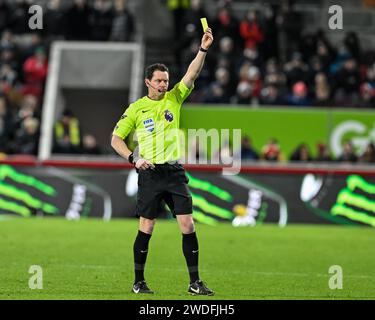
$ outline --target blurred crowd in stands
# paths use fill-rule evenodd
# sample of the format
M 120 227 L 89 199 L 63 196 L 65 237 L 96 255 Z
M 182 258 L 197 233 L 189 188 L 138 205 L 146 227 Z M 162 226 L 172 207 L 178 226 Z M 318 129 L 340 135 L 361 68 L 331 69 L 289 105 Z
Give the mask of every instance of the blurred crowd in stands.
M 252 105 L 277 105 L 375 108 L 375 56 L 363 51 L 356 33 L 348 32 L 339 48 L 333 46 L 322 30 L 303 34 L 304 22 L 288 0 L 280 1 L 279 5 L 265 6 L 261 12 L 249 10 L 242 20 L 238 20 L 231 11 L 231 1 L 219 1 L 216 16 L 208 21 L 214 32 L 214 47 L 210 49 L 205 65 L 196 83 L 196 88 L 189 98 L 189 102 Z M 102 41 L 133 41 L 135 32 L 135 18 L 127 8 L 125 0 L 72 0 L 69 5 L 60 0 L 48 0 L 43 11 L 44 28 L 37 33 L 28 28 L 30 0 L 0 1 L 0 154 L 37 154 L 40 130 L 42 101 L 48 68 L 48 57 L 51 43 L 55 40 Z M 202 33 L 200 17 L 210 17 L 200 0 L 168 0 L 175 22 L 175 39 L 174 54 L 182 76 L 198 51 Z M 249 160 L 263 159 L 272 161 L 293 160 L 297 161 L 324 160 L 374 162 L 374 145 L 370 143 L 363 155 L 355 155 L 352 144 L 347 141 L 342 157 L 333 160 L 326 146 L 319 143 L 317 156 L 314 160 L 305 144 L 300 144 L 290 159 L 286 159 L 275 139 L 258 152 L 251 147 L 250 139 L 244 137 L 241 158 Z M 101 154 L 93 134 L 81 132 L 79 121 L 70 110 L 66 110 L 54 125 L 54 153 L 67 153 Z
M 374 143 L 370 142 L 365 149 L 365 150 L 358 155 L 351 141 L 349 140 L 344 142 L 342 153 L 338 157 L 334 157 L 328 147 L 325 143 L 316 143 L 316 156 L 313 156 L 311 151 L 308 145 L 304 143 L 299 144 L 292 153 L 289 158 L 286 158 L 278 141 L 274 138 L 270 139 L 268 143 L 261 148 L 260 152 L 257 152 L 253 147 L 249 137 L 245 136 L 242 140 L 241 147 L 241 159 L 246 161 L 262 160 L 276 162 L 290 161 L 299 162 L 333 162 L 331 161 L 347 163 L 375 163 L 375 147 Z
M 375 143 L 369 142 L 364 151 L 358 151 L 350 140 L 343 142 L 342 151 L 338 156 L 334 156 L 326 143 L 320 142 L 316 143 L 316 150 L 312 151 L 307 143 L 300 143 L 288 156 L 277 139 L 272 138 L 264 145 L 260 148 L 255 148 L 250 137 L 244 134 L 241 143 L 241 147 L 236 150 L 231 143 L 227 141 L 217 150 L 213 150 L 210 159 L 208 159 L 207 151 L 199 143 L 198 139 L 191 144 L 187 153 L 187 158 L 189 163 L 197 163 L 202 164 L 206 162 L 210 164 L 225 163 L 231 163 L 233 158 L 241 159 L 242 162 L 252 162 L 256 161 L 271 162 L 298 162 L 302 163 L 313 162 L 330 162 L 371 164 L 375 164 Z
M 30 29 L 28 23 L 30 18 L 29 9 L 34 2 L 30 0 L 22 0 L 12 1 L 0 0 L 0 154 L 22 154 L 37 155 L 41 120 L 41 111 L 42 101 L 48 68 L 48 56 L 51 43 L 55 40 L 120 41 L 132 41 L 134 36 L 135 24 L 134 18 L 127 8 L 125 0 L 95 0 L 91 1 L 81 0 L 73 0 L 69 3 L 59 0 L 48 0 L 43 10 L 43 29 L 34 31 Z M 99 154 L 100 150 L 96 145 L 95 137 L 89 133 L 82 136 L 79 130 L 78 119 L 74 118 L 71 112 L 67 110 L 59 121 L 55 123 L 54 138 L 55 143 L 54 151 L 64 153 L 80 153 Z
M 356 33 L 344 31 L 345 35 L 342 43 L 335 48 L 322 30 L 311 32 L 304 32 L 305 23 L 299 13 L 293 9 L 292 1 L 284 0 L 277 5 L 265 6 L 261 11 L 249 10 L 240 21 L 231 11 L 231 1 L 218 1 L 217 15 L 208 21 L 213 30 L 215 39 L 213 47 L 207 57 L 207 62 L 196 85 L 196 89 L 188 101 L 198 103 L 214 103 L 252 105 L 276 105 L 375 108 L 375 53 L 361 50 L 361 44 Z M 207 16 L 204 7 L 204 2 L 200 0 L 191 0 L 190 6 L 179 13 L 179 19 L 175 19 L 180 36 L 175 47 L 175 55 L 182 75 L 199 48 L 202 31 L 199 18 Z

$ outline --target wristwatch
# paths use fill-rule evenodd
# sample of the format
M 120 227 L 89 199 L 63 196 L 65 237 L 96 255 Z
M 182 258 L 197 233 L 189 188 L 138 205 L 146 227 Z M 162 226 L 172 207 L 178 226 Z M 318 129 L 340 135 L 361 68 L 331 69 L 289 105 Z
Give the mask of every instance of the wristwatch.
M 128 159 L 129 163 L 134 165 L 135 164 L 134 161 L 134 156 L 132 152 L 128 157 Z

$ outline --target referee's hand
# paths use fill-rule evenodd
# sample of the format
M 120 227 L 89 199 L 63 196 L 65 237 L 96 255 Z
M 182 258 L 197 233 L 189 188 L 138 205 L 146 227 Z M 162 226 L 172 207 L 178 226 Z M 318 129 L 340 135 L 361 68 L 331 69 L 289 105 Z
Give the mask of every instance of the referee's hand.
M 142 170 L 146 170 L 150 168 L 154 168 L 155 166 L 148 160 L 144 159 L 140 159 L 136 162 L 135 166 L 137 169 Z

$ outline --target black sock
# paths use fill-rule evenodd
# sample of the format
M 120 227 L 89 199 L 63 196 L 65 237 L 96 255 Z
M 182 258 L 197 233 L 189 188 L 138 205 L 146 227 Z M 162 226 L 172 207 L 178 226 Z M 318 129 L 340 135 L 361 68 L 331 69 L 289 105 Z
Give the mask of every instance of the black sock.
M 198 249 L 198 240 L 195 232 L 194 232 L 190 234 L 183 234 L 183 242 L 182 240 L 183 247 L 183 251 L 186 261 L 190 277 L 190 283 L 192 283 L 199 279 L 198 266 L 198 258 L 199 254 Z
M 148 246 L 151 235 L 149 234 L 143 233 L 142 231 L 138 231 L 137 237 L 136 237 L 133 248 L 134 258 L 135 282 L 135 283 L 144 280 L 144 269 L 146 261 L 148 250 Z

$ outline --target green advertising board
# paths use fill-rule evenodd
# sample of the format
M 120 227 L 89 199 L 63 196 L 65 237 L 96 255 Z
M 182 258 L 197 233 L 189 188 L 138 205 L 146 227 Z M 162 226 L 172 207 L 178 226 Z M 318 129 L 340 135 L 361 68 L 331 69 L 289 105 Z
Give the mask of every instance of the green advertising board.
M 330 131 L 330 139 L 329 144 L 334 155 L 340 154 L 343 141 L 347 140 L 351 140 L 359 153 L 362 152 L 370 141 L 375 142 L 375 111 L 350 112 L 346 111 L 335 111 L 330 114 L 331 118 L 329 123 Z
M 202 128 L 208 130 L 213 128 L 220 129 L 242 129 L 242 136 L 247 135 L 252 139 L 254 148 L 258 151 L 272 138 L 276 138 L 279 142 L 284 156 L 288 158 L 296 147 L 303 142 L 309 146 L 311 152 L 315 157 L 318 143 L 325 143 L 330 146 L 332 153 L 336 158 L 341 152 L 343 142 L 347 139 L 352 139 L 357 151 L 361 152 L 370 140 L 375 142 L 375 111 L 368 111 L 302 108 L 252 108 L 216 106 L 183 106 L 181 117 L 181 128 L 186 129 L 197 129 Z

